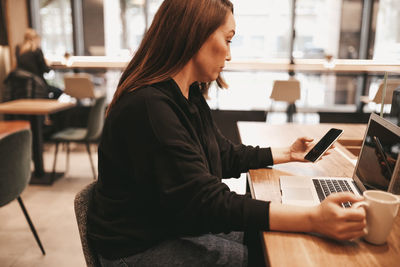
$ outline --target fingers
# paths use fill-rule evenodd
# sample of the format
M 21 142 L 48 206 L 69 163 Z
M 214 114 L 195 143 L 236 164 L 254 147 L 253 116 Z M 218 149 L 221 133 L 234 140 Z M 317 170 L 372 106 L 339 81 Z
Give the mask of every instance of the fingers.
M 333 144 L 332 144 L 327 151 L 330 151 L 336 148 L 337 147 Z
M 360 231 L 345 232 L 337 234 L 336 239 L 343 240 L 354 240 L 361 237 L 365 235 L 365 232 L 362 230 Z
M 303 137 L 298 138 L 300 141 L 305 142 L 311 142 L 315 139 L 312 138 L 303 136 Z
M 339 229 L 337 229 L 336 236 L 336 238 L 343 240 L 349 240 L 353 239 L 358 238 L 365 235 L 367 233 L 365 232 L 366 226 L 366 221 L 364 218 L 364 220 L 357 222 L 349 222 L 341 224 Z
M 343 208 L 341 204 L 349 201 L 354 203 L 363 199 L 362 197 L 354 195 L 353 193 L 347 192 L 333 193 L 323 201 L 319 207 L 320 214 L 318 218 L 320 218 L 319 225 L 324 227 L 317 227 L 324 234 L 340 240 L 350 240 L 358 238 L 366 234 L 364 230 L 366 226 L 366 213 L 364 208 Z
M 363 221 L 353 222 L 348 222 L 344 224 L 343 225 L 343 231 L 348 232 L 354 232 L 358 231 L 363 232 L 365 227 L 366 227 L 366 220 L 361 220 Z
M 331 150 L 330 152 L 331 149 L 328 150 L 323 154 L 323 156 L 321 156 L 319 160 L 322 160 L 324 156 L 326 156 L 331 154 Z
M 343 215 L 345 220 L 350 221 L 356 221 L 365 220 L 366 214 L 365 209 L 361 208 L 351 208 L 349 209 L 344 209 L 344 215 Z
M 333 144 L 324 154 L 324 155 L 328 155 L 332 153 L 331 152 L 335 147 Z
M 363 200 L 363 197 L 361 197 L 349 192 L 341 192 L 339 193 L 335 193 L 330 195 L 326 200 L 328 202 L 334 203 L 336 208 L 334 208 L 336 213 L 338 217 L 344 221 L 361 221 L 365 220 L 366 214 L 365 209 L 354 208 L 344 209 L 342 207 L 342 203 L 350 202 L 354 203 Z
M 327 198 L 328 200 L 333 202 L 339 204 L 347 202 L 357 202 L 363 200 L 363 197 L 355 195 L 355 194 L 348 192 L 339 192 L 341 193 L 336 193 L 332 194 Z

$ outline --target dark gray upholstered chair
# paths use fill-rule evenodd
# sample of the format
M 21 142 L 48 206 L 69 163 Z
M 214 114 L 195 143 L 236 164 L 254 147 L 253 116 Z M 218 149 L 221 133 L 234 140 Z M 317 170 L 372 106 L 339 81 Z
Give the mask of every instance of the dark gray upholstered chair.
M 5 87 L 3 93 L 3 101 L 9 101 L 24 98 L 48 98 L 49 92 L 46 84 L 43 79 L 36 75 L 27 71 L 17 68 L 9 73 L 4 81 Z
M 100 266 L 99 260 L 96 252 L 94 248 L 90 246 L 90 244 L 87 233 L 87 216 L 89 204 L 92 197 L 93 191 L 97 181 L 94 181 L 76 194 L 74 202 L 75 213 L 79 230 L 80 237 L 83 251 L 85 258 L 86 263 L 88 267 Z
M 56 172 L 56 164 L 58 149 L 60 143 L 66 143 L 67 147 L 67 170 L 69 163 L 69 143 L 74 142 L 85 143 L 88 154 L 93 174 L 94 180 L 97 177 L 92 158 L 90 148 L 90 143 L 96 142 L 99 140 L 103 127 L 104 123 L 105 105 L 105 96 L 103 96 L 94 100 L 94 104 L 91 108 L 89 113 L 88 124 L 87 128 L 68 128 L 54 134 L 51 138 L 56 144 L 53 167 L 53 176 Z
M 32 138 L 31 131 L 27 129 L 9 135 L 1 139 L 0 140 L 0 207 L 5 205 L 16 199 L 17 199 L 33 234 L 41 250 L 43 255 L 45 255 L 45 251 L 42 245 L 38 235 L 24 205 L 20 195 L 28 184 L 31 176 L 31 156 Z

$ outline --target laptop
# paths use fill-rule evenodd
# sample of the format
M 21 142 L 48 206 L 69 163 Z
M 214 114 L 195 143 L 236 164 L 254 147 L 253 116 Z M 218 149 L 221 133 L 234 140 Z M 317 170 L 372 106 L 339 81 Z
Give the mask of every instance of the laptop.
M 368 189 L 377 189 L 387 191 L 391 191 L 395 183 L 400 167 L 398 157 L 400 150 L 400 128 L 376 114 L 372 113 L 369 120 L 362 146 L 352 178 L 347 177 L 315 177 L 293 176 L 280 176 L 280 185 L 282 197 L 282 203 L 287 204 L 307 206 L 319 204 L 323 200 L 330 194 L 334 192 L 350 191 L 357 195 L 362 195 L 362 192 Z M 349 207 L 352 203 L 343 203 L 343 207 Z

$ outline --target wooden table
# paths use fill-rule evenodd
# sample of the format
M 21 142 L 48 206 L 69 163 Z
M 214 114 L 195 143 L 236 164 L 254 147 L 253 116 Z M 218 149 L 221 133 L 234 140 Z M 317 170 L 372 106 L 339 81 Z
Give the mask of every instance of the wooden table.
M 327 238 L 310 234 L 275 232 L 263 232 L 262 235 L 266 259 L 271 266 L 383 266 L 399 266 L 400 260 L 400 212 L 396 219 L 395 224 L 389 237 L 387 244 L 380 246 L 371 245 L 361 240 L 350 242 L 342 242 L 331 240 Z M 249 186 L 254 198 L 259 199 L 280 202 L 281 198 L 278 178 L 282 175 L 307 175 L 311 176 L 322 175 L 351 177 L 354 170 L 353 157 L 340 143 L 333 153 L 317 163 L 289 163 L 277 165 L 270 168 L 249 171 Z M 243 144 L 270 146 L 286 146 L 293 142 L 297 137 L 304 135 L 316 138 L 322 137 L 330 127 L 345 129 L 341 139 L 345 141 L 361 141 L 364 136 L 366 125 L 336 124 L 303 125 L 297 124 L 269 125 L 262 122 L 238 122 L 239 131 Z
M 29 129 L 30 129 L 30 126 L 29 121 L 0 121 L 0 139 L 1 139 L 9 135 L 22 130 Z
M 74 103 L 63 103 L 56 100 L 44 99 L 20 99 L 7 102 L 0 103 L 0 113 L 7 114 L 13 114 L 30 115 L 29 119 L 32 131 L 32 146 L 33 150 L 34 172 L 31 179 L 31 184 L 52 184 L 54 178 L 51 173 L 46 173 L 44 169 L 43 156 L 43 139 L 42 126 L 43 116 L 73 107 Z
M 45 115 L 53 113 L 73 107 L 75 105 L 72 103 L 64 103 L 57 100 L 43 99 L 21 99 L 0 103 L 0 113 L 9 114 L 37 115 Z

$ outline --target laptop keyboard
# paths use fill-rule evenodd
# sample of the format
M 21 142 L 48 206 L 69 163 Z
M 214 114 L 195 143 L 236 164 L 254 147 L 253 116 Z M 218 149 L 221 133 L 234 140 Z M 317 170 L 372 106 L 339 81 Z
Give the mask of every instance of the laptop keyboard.
M 332 193 L 339 192 L 352 192 L 354 193 L 349 184 L 346 180 L 326 179 L 312 179 L 314 185 L 317 192 L 319 198 L 321 202 Z M 343 207 L 347 208 L 351 206 L 351 202 L 342 203 Z

